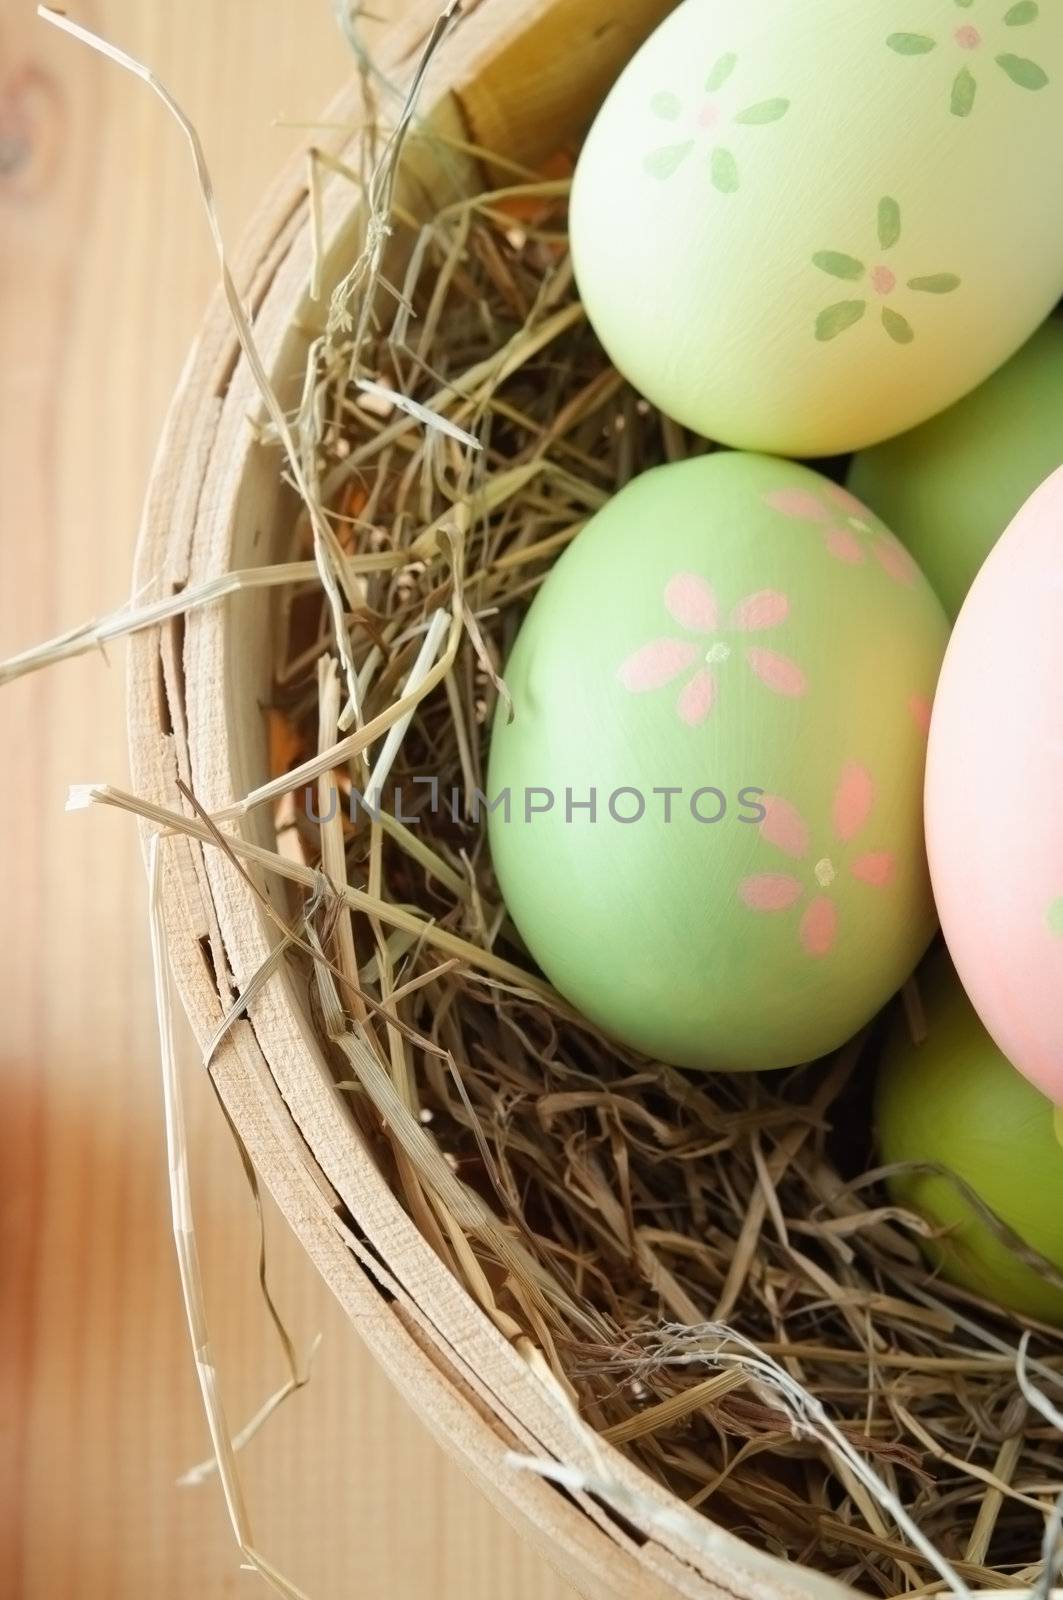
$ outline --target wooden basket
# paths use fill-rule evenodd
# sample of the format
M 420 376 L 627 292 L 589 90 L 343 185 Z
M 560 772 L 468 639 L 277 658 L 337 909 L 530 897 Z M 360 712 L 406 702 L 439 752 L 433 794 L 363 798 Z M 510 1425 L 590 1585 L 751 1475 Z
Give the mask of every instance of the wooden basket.
M 211 1066 L 218 1091 L 258 1170 L 312 1259 L 384 1367 L 445 1447 L 583 1595 L 600 1597 L 740 1597 L 761 1600 L 848 1594 L 834 1581 L 759 1553 L 682 1505 L 611 1447 L 593 1441 L 534 1353 L 507 1341 L 442 1265 L 388 1189 L 331 1080 L 302 995 L 289 975 L 278 973 L 227 1035 Z M 220 296 L 188 361 L 157 457 L 136 561 L 134 592 L 154 596 L 237 569 L 288 559 L 294 503 L 280 483 L 278 452 L 257 442 L 250 420 L 262 415 L 259 395 Z M 436 59 L 419 108 L 435 128 L 532 165 L 583 129 L 624 61 L 672 4 L 662 0 L 480 0 Z M 270 691 L 275 606 L 261 590 L 219 602 L 132 640 L 129 718 L 133 777 L 138 793 L 179 810 L 178 776 L 213 810 L 248 792 L 268 776 L 261 706 Z M 214 1034 L 235 993 L 261 965 L 275 936 L 256 897 L 215 852 L 176 838 L 165 850 L 164 904 L 175 977 L 195 1033 L 203 1044 Z M 268 195 L 237 264 L 237 281 L 254 308 L 258 344 L 272 381 L 283 397 L 297 397 L 309 332 L 321 310 L 308 301 L 311 248 L 305 170 L 299 165 Z M 355 189 L 337 182 L 326 193 L 324 225 L 325 291 L 353 259 L 360 221 Z M 385 71 L 407 77 L 438 5 L 422 0 L 391 33 Z M 615 1486 L 609 1498 L 572 1492 L 510 1463 L 511 1451 L 568 1464 Z M 352 89 L 329 113 L 328 123 L 357 128 L 360 98 Z M 252 841 L 273 846 L 269 813 L 262 807 L 245 826 Z M 439 180 L 423 140 L 416 143 L 417 178 L 423 187 Z M 334 153 L 358 167 L 355 132 Z

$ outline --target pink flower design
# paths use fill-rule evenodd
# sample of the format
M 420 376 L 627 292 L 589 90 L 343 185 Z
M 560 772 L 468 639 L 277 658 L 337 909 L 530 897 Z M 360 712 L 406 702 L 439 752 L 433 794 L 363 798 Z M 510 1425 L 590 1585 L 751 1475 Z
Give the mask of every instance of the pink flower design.
M 787 114 L 790 104 L 788 98 L 774 97 L 736 108 L 728 93 L 721 100 L 720 93 L 736 68 L 738 56 L 729 51 L 715 61 L 704 83 L 705 98 L 685 103 L 681 96 L 665 88 L 653 96 L 650 107 L 654 116 L 669 126 L 677 137 L 651 150 L 645 158 L 645 170 L 654 178 L 665 180 L 671 177 L 703 141 L 705 133 L 713 136 L 709 157 L 709 175 L 711 183 L 721 194 L 732 195 L 740 188 L 739 162 L 728 143 L 717 142 L 718 130 L 731 126 L 760 126 L 777 122 Z
M 835 842 L 834 857 L 825 854 L 814 861 L 810 827 L 795 808 L 779 796 L 764 796 L 760 802 L 766 813 L 758 828 L 762 838 L 793 861 L 807 863 L 802 874 L 773 871 L 747 877 L 739 884 L 738 897 L 750 910 L 760 913 L 780 913 L 804 904 L 798 927 L 799 940 L 807 956 L 823 958 L 835 947 L 838 929 L 838 908 L 829 892 L 843 869 L 866 886 L 880 891 L 892 882 L 896 864 L 894 855 L 887 851 L 869 851 L 854 855 L 849 848 L 866 826 L 875 802 L 874 783 L 866 767 L 851 761 L 844 766 L 832 800 L 832 830 Z
M 892 580 L 911 586 L 919 568 L 899 541 L 879 524 L 865 506 L 844 488 L 831 483 L 825 485 L 820 493 L 800 488 L 774 490 L 764 496 L 765 503 L 788 517 L 823 527 L 825 547 L 838 560 L 851 565 L 864 564 L 868 551 Z
M 618 679 L 631 694 L 659 689 L 694 669 L 678 693 L 677 710 L 681 720 L 690 727 L 703 723 L 713 710 L 718 692 L 717 672 L 739 646 L 728 641 L 728 636 L 757 634 L 779 626 L 789 615 L 790 604 L 787 595 L 767 589 L 749 594 L 734 607 L 723 625 L 713 586 L 695 573 L 679 573 L 669 580 L 664 591 L 664 605 L 673 620 L 687 632 L 700 636 L 702 641 L 713 636 L 709 645 L 675 637 L 662 637 L 651 641 L 628 656 L 618 669 Z M 808 686 L 804 673 L 790 658 L 760 646 L 746 643 L 743 656 L 756 677 L 776 694 L 793 698 L 804 695 Z
M 924 738 L 929 738 L 933 704 L 932 700 L 924 695 L 914 694 L 908 699 L 908 710 L 917 728 Z

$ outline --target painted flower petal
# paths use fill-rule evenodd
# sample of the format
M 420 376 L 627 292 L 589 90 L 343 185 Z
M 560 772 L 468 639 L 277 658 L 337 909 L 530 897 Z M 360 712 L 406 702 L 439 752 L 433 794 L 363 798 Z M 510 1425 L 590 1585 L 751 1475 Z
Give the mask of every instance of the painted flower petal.
M 730 76 L 737 62 L 737 54 L 730 52 L 719 57 L 713 66 L 705 82 L 705 89 L 710 92 L 718 90 Z
M 771 123 L 781 119 L 787 113 L 791 102 L 785 98 L 772 98 L 749 106 L 738 112 L 733 119 L 735 123 L 746 125 L 758 125 Z
M 881 567 L 894 581 L 910 586 L 914 584 L 918 569 L 912 557 L 900 542 L 894 538 L 884 535 L 878 535 L 872 543 L 872 553 Z
M 795 859 L 804 858 L 808 854 L 810 839 L 808 825 L 798 811 L 790 803 L 778 796 L 763 795 L 759 802 L 765 814 L 759 826 L 759 832 L 763 838 L 787 855 Z
M 716 685 L 713 676 L 708 670 L 702 669 L 693 676 L 680 692 L 677 703 L 677 707 L 680 718 L 687 726 L 697 726 L 707 718 L 712 710 L 716 697 Z
M 799 488 L 785 488 L 767 493 L 764 497 L 765 504 L 787 516 L 808 522 L 821 524 L 830 520 L 830 513 L 817 495 L 810 491 Z
M 674 121 L 678 119 L 682 110 L 682 103 L 678 95 L 670 91 L 664 90 L 653 95 L 651 102 L 651 109 L 656 116 L 665 120 Z
M 939 273 L 908 279 L 907 287 L 913 291 L 935 294 L 946 294 L 955 291 L 960 285 L 961 280 L 957 275 L 949 273 Z
M 856 258 L 841 252 L 831 251 L 820 251 L 813 254 L 812 259 L 813 264 L 826 273 L 837 278 L 856 281 L 863 277 L 866 269 L 864 263 Z
M 795 904 L 803 892 L 803 886 L 800 880 L 788 874 L 766 873 L 748 877 L 740 883 L 738 893 L 742 901 L 749 909 L 760 912 L 775 912 L 787 910 Z
M 665 605 L 673 619 L 683 627 L 695 633 L 710 633 L 719 626 L 719 609 L 715 593 L 711 585 L 701 576 L 691 573 L 678 573 L 668 581 L 664 594 Z
M 862 830 L 870 815 L 874 802 L 875 794 L 873 781 L 867 768 L 858 763 L 848 762 L 843 769 L 832 803 L 832 817 L 835 834 L 843 842 L 849 842 Z
M 667 638 L 661 638 L 642 647 L 627 658 L 618 669 L 618 679 L 631 693 L 640 693 L 656 689 L 668 683 L 693 664 L 698 654 L 697 647 L 686 641 Z
M 818 341 L 823 342 L 829 341 L 859 321 L 866 311 L 866 302 L 862 300 L 855 301 L 851 300 L 834 303 L 823 310 L 817 317 L 815 327 L 815 336 Z
M 825 540 L 828 551 L 837 559 L 852 565 L 862 564 L 865 560 L 864 549 L 853 531 L 845 526 L 829 529 Z
M 692 150 L 695 141 L 689 140 L 682 143 L 660 147 L 650 152 L 645 159 L 644 166 L 648 174 L 659 179 L 665 179 L 673 175 Z
M 898 202 L 890 196 L 884 196 L 879 201 L 877 215 L 877 228 L 879 243 L 884 250 L 892 248 L 899 240 L 901 235 L 901 216 Z
M 751 647 L 746 652 L 746 660 L 757 678 L 775 693 L 791 698 L 803 697 L 807 690 L 807 679 L 801 668 L 788 657 L 763 648 Z
M 1039 90 L 1045 87 L 1049 81 L 1047 73 L 1035 62 L 1012 54 L 1005 53 L 997 56 L 995 60 L 1012 82 L 1028 90 Z
M 969 115 L 974 106 L 977 88 L 976 80 L 968 68 L 962 67 L 953 80 L 950 99 L 950 110 L 953 115 L 961 118 Z
M 843 486 L 830 482 L 824 486 L 823 494 L 847 515 L 865 520 L 869 523 L 874 520 L 874 514 L 854 495 Z
M 887 37 L 886 43 L 889 48 L 900 55 L 920 55 L 932 51 L 936 45 L 936 41 L 929 36 L 914 33 L 896 32 Z
M 850 869 L 853 876 L 871 887 L 880 888 L 886 887 L 893 879 L 896 864 L 894 855 L 889 852 L 871 852 L 863 855 L 853 862 Z
M 1006 12 L 1003 20 L 1007 26 L 1022 26 L 1034 22 L 1038 17 L 1040 8 L 1035 0 L 1019 0 Z
M 772 628 L 782 623 L 789 614 L 790 604 L 788 597 L 779 591 L 765 589 L 748 595 L 738 603 L 731 613 L 728 626 L 739 631 L 757 631 Z
M 915 694 L 908 699 L 908 709 L 917 727 L 924 737 L 929 737 L 932 712 L 932 703 L 927 697 Z
M 915 336 L 914 331 L 906 319 L 899 313 L 887 307 L 883 307 L 881 311 L 881 321 L 886 332 L 894 342 L 902 345 L 911 343 Z
M 737 164 L 733 153 L 724 147 L 720 146 L 713 149 L 710 163 L 712 183 L 717 190 L 723 193 L 733 193 L 739 188 L 739 178 Z
M 809 957 L 820 958 L 826 956 L 835 945 L 837 930 L 837 910 L 833 901 L 821 896 L 812 901 L 801 920 L 799 932 L 802 945 Z

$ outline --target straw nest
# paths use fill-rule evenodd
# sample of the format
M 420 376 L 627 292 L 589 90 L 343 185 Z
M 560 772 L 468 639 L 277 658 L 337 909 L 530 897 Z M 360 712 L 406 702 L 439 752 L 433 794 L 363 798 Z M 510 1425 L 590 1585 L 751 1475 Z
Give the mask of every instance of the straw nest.
M 928 1277 L 916 1241 L 926 1224 L 887 1203 L 868 1134 L 876 1029 L 831 1059 L 775 1076 L 685 1075 L 622 1050 L 573 1014 L 533 968 L 505 914 L 471 797 L 485 786 L 485 755 L 508 649 L 539 583 L 591 515 L 637 472 L 713 448 L 659 415 L 613 371 L 588 326 L 574 287 L 566 235 L 569 158 L 418 221 L 393 199 L 402 138 L 393 138 L 365 174 L 373 204 L 366 250 L 334 298 L 326 334 L 315 341 L 299 415 L 274 418 L 279 467 L 293 480 L 291 565 L 269 574 L 279 591 L 275 692 L 267 709 L 274 780 L 244 805 L 271 803 L 297 909 L 276 958 L 296 964 L 311 991 L 336 1078 L 397 1193 L 442 1260 L 508 1336 L 531 1340 L 590 1423 L 691 1504 L 760 1547 L 818 1567 L 875 1594 L 942 1589 L 941 1571 L 889 1512 L 898 1504 L 967 1585 L 997 1587 L 1045 1581 L 1046 1526 L 1060 1485 L 1056 1404 L 1063 1360 L 1059 1333 L 1033 1326 L 1017 1368 L 1021 1324 Z M 60 640 L 52 657 L 154 618 L 155 612 Z M 218 585 L 165 602 L 164 613 L 215 597 Z M 378 819 L 349 798 L 384 787 Z M 397 820 L 387 798 L 398 787 L 406 820 Z
M 305 961 L 339 1079 L 402 1197 L 441 1257 L 511 1336 L 522 1331 L 542 1350 L 588 1420 L 686 1499 L 752 1541 L 882 1594 L 939 1585 L 843 1457 L 794 1426 L 793 1408 L 741 1361 L 720 1362 L 720 1323 L 730 1324 L 812 1396 L 968 1584 L 1032 1583 L 1039 1575 L 1046 1514 L 1060 1486 L 1057 1434 L 1016 1385 L 1017 1324 L 929 1278 L 915 1241 L 924 1224 L 890 1206 L 872 1170 L 868 1099 L 875 1031 L 832 1059 L 786 1075 L 691 1077 L 623 1051 L 572 1014 L 536 975 L 503 908 L 471 797 L 485 788 L 485 753 L 508 650 L 525 610 L 555 559 L 608 497 L 640 470 L 712 448 L 659 415 L 618 377 L 589 329 L 574 288 L 567 244 L 565 163 L 554 179 L 515 183 L 440 211 L 426 227 L 395 215 L 410 266 L 389 295 L 393 317 L 359 320 L 357 297 L 318 352 L 303 433 L 312 417 L 315 470 L 348 587 L 349 681 L 334 652 L 333 609 L 319 583 L 293 590 L 284 607 L 271 724 L 283 848 L 371 897 L 361 914 L 324 890 L 309 916 L 310 943 L 331 962 Z M 397 749 L 378 742 L 315 776 L 314 751 L 335 749 L 341 710 L 385 731 L 404 692 L 417 702 Z M 1035 1329 L 1028 1354 L 1049 1387 L 1063 1365 L 1059 1336 Z M 313 525 L 305 507 L 293 525 L 294 558 L 313 556 Z M 356 800 L 380 791 L 389 762 L 379 823 Z M 415 908 L 418 924 L 399 928 L 383 908 Z M 410 821 L 394 821 L 395 790 Z

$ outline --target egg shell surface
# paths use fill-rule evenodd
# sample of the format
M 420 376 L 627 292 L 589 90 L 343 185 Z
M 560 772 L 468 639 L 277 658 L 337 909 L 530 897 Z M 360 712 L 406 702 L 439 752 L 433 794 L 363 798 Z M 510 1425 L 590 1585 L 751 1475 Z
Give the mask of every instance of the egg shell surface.
M 1020 1240 L 1063 1274 L 1063 1152 L 1052 1104 L 1009 1064 L 980 1023 L 946 957 L 930 959 L 919 976 L 928 1034 L 922 1043 L 913 1044 L 905 1018 L 899 1016 L 884 1048 L 876 1089 L 876 1119 L 881 1162 L 938 1164 L 958 1176 Z M 902 1173 L 888 1181 L 894 1202 L 920 1214 L 945 1236 L 919 1242 L 945 1278 L 1001 1306 L 1049 1323 L 1063 1324 L 1063 1288 L 1050 1280 L 1037 1263 L 1025 1262 L 1022 1249 L 984 1221 L 959 1187 L 945 1175 Z
M 929 708 L 947 633 L 945 616 L 922 574 L 885 527 L 844 490 L 806 467 L 765 457 L 721 452 L 651 470 L 628 485 L 596 515 L 556 563 L 527 614 L 504 672 L 515 715 L 500 707 L 493 726 L 488 783 L 490 847 L 505 902 L 532 955 L 559 990 L 602 1031 L 646 1054 L 684 1067 L 776 1068 L 813 1058 L 841 1044 L 874 1014 L 916 965 L 935 927 L 922 838 L 921 791 Z
M 791 0 L 686 0 L 655 30 L 618 79 L 585 141 L 572 187 L 571 238 L 578 284 L 590 318 L 614 363 L 655 405 L 705 436 L 740 448 L 806 457 L 846 452 L 900 433 L 958 400 L 1012 354 L 1047 316 L 1063 289 L 1063 5 L 1027 0 Z
M 994 544 L 1035 489 L 1063 462 L 1063 319 L 1052 316 L 1006 364 L 960 402 L 914 430 L 858 454 L 852 462 L 848 486 L 886 521 L 916 558 L 951 617 L 955 618 L 976 574 Z
M 926 782 L 926 831 L 934 891 L 949 950 L 969 997 L 1003 1054 L 1056 1104 L 1063 1104 L 1063 755 L 1063 470 L 1057 470 L 1028 500 L 985 561 L 960 612 L 945 659 L 933 713 Z

